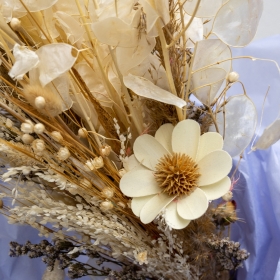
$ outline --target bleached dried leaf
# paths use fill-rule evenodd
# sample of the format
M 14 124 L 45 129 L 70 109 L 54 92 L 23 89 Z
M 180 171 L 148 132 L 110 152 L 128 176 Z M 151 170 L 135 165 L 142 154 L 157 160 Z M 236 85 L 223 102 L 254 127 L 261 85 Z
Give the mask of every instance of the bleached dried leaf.
M 222 6 L 223 2 L 222 0 L 201 0 L 198 10 L 195 16 L 198 17 L 211 17 L 215 16 L 217 12 L 220 8 Z M 193 13 L 197 4 L 198 0 L 187 0 L 184 5 L 184 9 L 189 15 L 193 15 Z
M 280 139 L 280 119 L 277 119 L 267 127 L 264 130 L 262 134 L 255 144 L 252 149 L 254 151 L 258 149 L 266 149 L 268 148 L 275 143 Z
M 218 12 L 215 19 L 212 32 L 216 34 L 222 41 L 231 46 L 241 47 L 247 45 L 254 37 L 256 33 L 258 24 L 260 20 L 263 8 L 263 0 L 229 0 Z
M 150 81 L 144 78 L 136 76 L 129 74 L 130 75 L 124 77 L 123 79 L 125 86 L 132 90 L 134 93 L 140 96 L 151 99 L 168 104 L 177 106 L 177 107 L 181 108 L 186 105 L 186 102 L 182 99 L 178 97 L 167 91 L 166 91 L 155 85 Z
M 170 21 L 169 6 L 169 0 L 156 0 L 158 1 L 154 1 L 156 10 L 158 14 L 161 18 L 164 24 L 166 25 Z
M 71 16 L 61 11 L 59 11 L 55 13 L 54 16 L 58 21 L 61 27 L 65 33 L 67 37 L 67 38 L 71 44 L 75 44 L 78 40 L 82 38 L 84 33 L 85 32 L 80 23 Z
M 233 157 L 241 154 L 250 143 L 253 136 L 254 135 L 257 122 L 257 114 L 255 106 L 253 102 L 245 95 L 239 95 L 228 98 L 228 102 L 225 106 L 225 132 L 224 145 L 223 149 L 229 153 Z M 224 119 L 223 110 L 217 114 L 217 123 L 219 130 L 219 132 L 222 136 L 224 133 Z M 211 127 L 211 131 L 215 131 L 215 128 Z
M 53 44 L 43 45 L 36 53 L 40 59 L 40 63 L 38 67 L 39 69 L 40 77 L 39 75 L 40 82 L 43 87 L 58 77 L 62 74 L 66 72 L 72 67 L 76 60 L 78 55 L 78 50 L 72 46 L 67 44 L 61 43 L 57 43 Z
M 15 58 L 15 62 L 13 66 L 9 72 L 10 77 L 14 79 L 21 80 L 26 73 L 39 64 L 39 58 L 37 54 L 35 52 L 24 46 L 20 46 L 19 44 L 15 44 L 15 45 L 13 49 L 13 54 Z
M 138 42 L 138 33 L 137 29 L 131 27 L 119 18 L 115 17 L 111 17 L 92 24 L 91 26 L 94 34 L 99 41 L 106 44 L 113 46 L 126 47 L 130 48 L 131 47 L 136 47 Z
M 206 86 L 206 87 L 195 91 L 194 93 L 197 98 L 203 103 L 207 105 L 211 104 L 221 86 L 224 80 L 231 69 L 231 52 L 228 46 L 221 41 L 217 39 L 209 39 L 207 40 L 199 41 L 196 46 L 194 62 L 191 70 L 193 74 L 192 75 L 193 85 L 192 89 L 200 88 Z M 220 62 L 224 60 L 228 61 Z

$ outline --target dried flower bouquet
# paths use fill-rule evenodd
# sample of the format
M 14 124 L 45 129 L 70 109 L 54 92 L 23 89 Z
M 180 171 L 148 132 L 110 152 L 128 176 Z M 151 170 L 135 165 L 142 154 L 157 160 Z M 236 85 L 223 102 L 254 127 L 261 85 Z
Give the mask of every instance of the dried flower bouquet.
M 254 37 L 262 10 L 262 0 L 89 0 L 52 0 L 46 1 L 22 0 L 0 1 L 0 52 L 1 64 L 0 119 L 1 127 L 0 149 L 2 166 L 1 205 L 2 213 L 8 217 L 10 223 L 27 224 L 39 230 L 40 235 L 51 238 L 53 243 L 45 240 L 38 244 L 11 242 L 11 257 L 27 254 L 32 258 L 41 256 L 51 272 L 45 273 L 45 280 L 52 273 L 62 280 L 59 270 L 68 268 L 69 276 L 74 279 L 87 275 L 107 275 L 107 279 L 217 279 L 228 276 L 228 271 L 236 270 L 249 255 L 239 244 L 228 240 L 225 232 L 232 223 L 238 220 L 231 190 L 237 170 L 229 177 L 232 166 L 232 157 L 241 155 L 254 136 L 257 122 L 256 110 L 236 72 L 232 68 L 232 57 L 230 47 L 246 46 Z M 269 127 L 252 149 L 265 149 L 278 140 Z M 81 254 L 96 259 L 98 266 L 82 263 L 77 259 Z M 228 90 L 235 85 L 242 85 L 242 94 L 229 97 Z M 102 266 L 104 262 L 116 263 L 120 269 L 115 270 Z

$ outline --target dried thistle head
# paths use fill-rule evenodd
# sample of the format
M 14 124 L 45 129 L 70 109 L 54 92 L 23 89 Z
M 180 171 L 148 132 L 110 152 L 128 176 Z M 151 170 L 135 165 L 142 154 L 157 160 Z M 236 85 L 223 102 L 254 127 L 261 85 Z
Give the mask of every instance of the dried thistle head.
M 25 85 L 23 91 L 24 96 L 29 103 L 41 113 L 47 116 L 55 117 L 56 116 L 62 113 L 63 104 L 61 99 L 58 95 L 47 88 L 40 85 Z M 39 100 L 43 100 L 44 98 L 44 106 L 40 106 L 43 104 L 37 101 Z

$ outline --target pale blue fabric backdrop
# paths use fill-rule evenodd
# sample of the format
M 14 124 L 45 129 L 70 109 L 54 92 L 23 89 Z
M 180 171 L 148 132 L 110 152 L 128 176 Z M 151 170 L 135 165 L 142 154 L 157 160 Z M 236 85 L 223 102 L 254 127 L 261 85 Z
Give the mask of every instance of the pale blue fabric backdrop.
M 259 151 L 249 154 L 245 153 L 239 169 L 243 173 L 234 188 L 234 198 L 237 202 L 238 216 L 244 221 L 236 223 L 232 226 L 232 238 L 240 242 L 243 248 L 247 249 L 251 254 L 250 258 L 245 262 L 244 268 L 238 270 L 237 280 L 276 280 L 280 279 L 280 187 L 280 143 L 276 143 L 271 149 L 264 151 Z M 278 70 L 273 63 L 247 60 L 239 60 L 234 62 L 234 70 L 240 73 L 240 78 L 244 83 L 248 94 L 257 105 L 257 109 L 260 114 L 264 96 L 269 84 L 271 87 L 265 106 L 262 129 L 269 124 L 278 116 L 280 107 L 280 80 Z M 40 241 L 36 231 L 30 228 L 8 225 L 4 217 L 0 216 L 0 280 L 37 280 L 41 279 L 45 266 L 39 259 L 31 261 L 28 257 L 8 258 L 8 244 L 12 239 L 23 243 L 28 239 L 35 243 Z M 249 55 L 261 58 L 275 59 L 280 65 L 280 35 L 258 41 L 243 49 L 233 49 L 233 56 Z M 231 94 L 242 94 L 241 87 L 237 86 L 231 90 Z

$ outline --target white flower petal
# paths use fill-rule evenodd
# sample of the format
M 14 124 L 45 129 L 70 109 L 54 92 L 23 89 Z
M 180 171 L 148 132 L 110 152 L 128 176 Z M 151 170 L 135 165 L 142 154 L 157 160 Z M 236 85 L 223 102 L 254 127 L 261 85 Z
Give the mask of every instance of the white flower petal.
M 221 197 L 227 193 L 230 189 L 231 183 L 231 181 L 229 177 L 226 177 L 221 180 L 213 184 L 208 185 L 200 187 L 201 190 L 203 190 L 209 200 L 212 200 L 217 199 Z
M 185 120 L 180 122 L 175 126 L 175 127 L 172 134 L 172 144 L 173 152 L 178 153 L 183 153 L 189 156 L 193 159 L 195 159 L 197 153 L 197 149 L 199 144 L 200 132 L 200 128 L 199 124 L 195 121 L 191 120 Z
M 134 150 L 134 154 L 137 160 L 143 165 L 152 170 L 155 170 L 155 166 L 156 166 L 160 158 L 161 158 L 169 152 L 153 137 L 147 134 L 138 137 L 135 141 L 133 148 Z
M 198 187 L 195 191 L 188 196 L 183 197 L 183 198 L 178 200 L 177 205 L 177 210 L 179 215 L 184 219 L 193 220 L 198 218 L 202 216 L 206 211 L 208 207 L 208 200 L 205 193 L 201 190 Z
M 134 154 L 130 156 L 129 155 L 128 159 L 127 159 L 123 162 L 123 166 L 127 172 L 133 170 L 137 170 L 135 169 L 139 170 L 141 169 L 142 170 L 147 170 L 147 168 L 140 164 L 137 159 L 136 159 Z
M 204 134 L 200 137 L 200 138 L 198 150 L 196 158 L 196 162 L 200 161 L 201 159 L 211 152 L 215 151 L 216 150 L 222 150 L 223 146 L 223 140 L 222 136 L 218 133 L 213 132 L 209 132 Z
M 232 159 L 228 153 L 224 151 L 220 150 L 216 151 L 214 151 L 210 153 L 200 160 L 197 164 L 198 164 L 199 172 L 201 175 L 199 179 L 198 185 L 200 186 L 209 185 L 219 181 L 226 176 L 227 176 L 230 171 L 232 167 Z
M 184 219 L 180 216 L 179 215 L 177 211 L 177 203 L 176 201 L 172 201 L 166 208 L 165 216 L 165 220 L 167 224 L 168 225 L 174 229 L 182 229 L 186 227 L 190 222 L 192 220 L 188 220 Z
M 145 204 L 152 198 L 153 198 L 154 195 L 150 195 L 148 196 L 138 197 L 134 197 L 132 200 L 131 204 L 131 208 L 134 214 L 139 217 L 140 215 L 140 213 Z
M 172 153 L 172 134 L 174 127 L 172 124 L 168 123 L 163 125 L 156 131 L 155 135 L 155 139 L 167 150 L 171 153 Z
M 140 220 L 145 224 L 152 222 L 165 206 L 169 204 L 175 197 L 176 196 L 169 196 L 163 193 L 159 193 L 161 194 L 156 195 L 145 204 L 140 213 Z
M 154 177 L 153 173 L 149 170 L 134 170 L 136 171 L 131 171 L 125 174 L 121 179 L 120 184 L 120 188 L 123 193 L 127 196 L 132 197 L 137 197 L 146 196 L 159 193 L 161 192 L 161 188 L 158 185 Z

